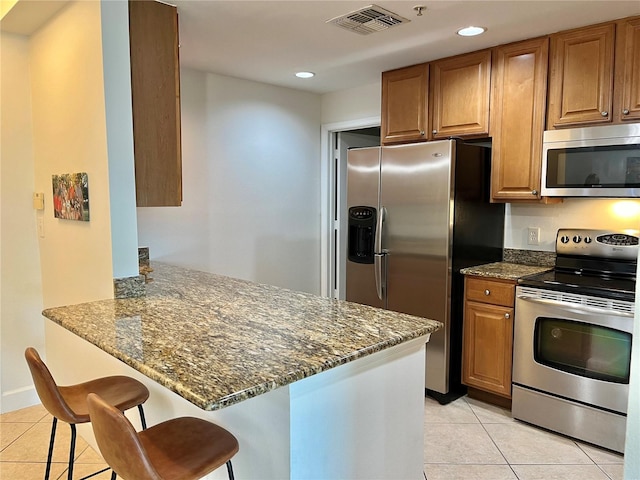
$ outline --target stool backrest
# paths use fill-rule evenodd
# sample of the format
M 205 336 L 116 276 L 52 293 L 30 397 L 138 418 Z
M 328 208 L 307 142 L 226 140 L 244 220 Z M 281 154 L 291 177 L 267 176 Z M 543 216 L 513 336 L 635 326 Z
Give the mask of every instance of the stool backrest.
M 41 359 L 37 351 L 32 347 L 28 347 L 25 352 L 25 357 L 33 379 L 35 387 L 41 402 L 47 411 L 56 418 L 68 423 L 76 423 L 74 412 L 70 408 L 62 396 L 54 379 L 46 365 Z
M 90 393 L 87 397 L 90 418 L 95 437 L 102 456 L 108 465 L 122 478 L 126 480 L 162 480 L 162 478 L 151 464 L 136 431 L 125 415 L 116 408 L 106 402 L 95 393 Z

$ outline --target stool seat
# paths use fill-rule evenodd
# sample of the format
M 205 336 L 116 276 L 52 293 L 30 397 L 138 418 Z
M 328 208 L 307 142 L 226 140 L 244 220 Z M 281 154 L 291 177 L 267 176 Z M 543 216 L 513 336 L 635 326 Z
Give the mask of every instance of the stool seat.
M 113 405 L 121 411 L 125 411 L 145 402 L 149 397 L 149 391 L 142 383 L 130 377 L 124 376 L 109 376 L 70 386 L 60 386 L 59 390 L 70 410 L 68 418 L 57 417 L 68 423 L 85 423 L 90 421 L 89 413 L 86 398 L 89 393 L 97 393 L 110 404 Z
M 87 398 L 95 437 L 102 455 L 113 471 L 126 480 L 194 480 L 204 476 L 226 463 L 229 476 L 233 480 L 231 459 L 239 450 L 238 441 L 231 433 L 219 426 L 199 418 L 182 417 L 169 420 L 137 433 L 126 417 L 116 408 L 109 404 L 98 395 L 91 393 Z
M 58 386 L 48 368 L 34 348 L 30 347 L 25 350 L 25 357 L 32 376 L 37 393 L 44 407 L 53 417 L 47 464 L 45 474 L 45 480 L 49 479 L 57 423 L 58 419 L 71 425 L 71 439 L 68 468 L 68 479 L 72 480 L 75 451 L 76 429 L 75 425 L 90 422 L 89 410 L 86 399 L 88 394 L 92 392 L 98 393 L 122 411 L 137 406 L 140 414 L 142 426 L 146 428 L 142 404 L 149 398 L 149 392 L 145 385 L 131 377 L 123 376 L 114 376 L 104 377 L 69 386 Z

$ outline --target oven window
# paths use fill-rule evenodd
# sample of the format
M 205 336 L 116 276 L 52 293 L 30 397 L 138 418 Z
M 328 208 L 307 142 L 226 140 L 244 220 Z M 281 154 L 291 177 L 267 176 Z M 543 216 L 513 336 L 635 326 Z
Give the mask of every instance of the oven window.
M 552 149 L 547 152 L 547 187 L 566 187 L 570 188 L 601 187 L 619 188 L 624 187 L 636 188 L 640 187 L 640 145 L 632 144 L 602 147 L 584 147 L 561 149 Z
M 534 357 L 536 362 L 553 368 L 584 377 L 619 383 L 629 383 L 629 378 L 632 337 L 630 333 L 590 324 L 563 319 L 540 317 L 536 321 L 534 340 Z

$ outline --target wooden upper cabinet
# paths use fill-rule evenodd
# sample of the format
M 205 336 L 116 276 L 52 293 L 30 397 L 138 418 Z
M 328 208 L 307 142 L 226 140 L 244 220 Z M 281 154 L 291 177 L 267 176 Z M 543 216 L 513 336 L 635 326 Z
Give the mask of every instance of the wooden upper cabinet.
M 431 62 L 430 85 L 430 101 L 432 116 L 432 125 L 431 138 L 488 136 L 489 132 L 489 110 L 491 67 L 491 50 L 485 50 Z
M 131 77 L 136 191 L 137 206 L 180 206 L 182 202 L 180 93 L 178 47 L 178 20 L 176 7 L 150 0 L 129 1 L 129 21 Z
M 614 121 L 622 123 L 627 121 L 636 122 L 640 121 L 640 17 L 636 17 L 619 21 L 617 25 L 616 74 L 616 80 L 614 90 L 615 99 L 614 110 Z
M 423 141 L 427 141 L 428 121 L 427 113 L 429 68 L 427 63 L 394 70 L 383 72 L 382 79 L 381 143 L 386 144 L 401 143 Z
M 550 62 L 548 112 L 547 129 L 583 125 L 610 123 L 613 117 L 612 108 L 614 70 L 615 22 L 557 33 L 551 36 L 551 57 Z
M 539 200 L 542 154 L 542 141 L 545 121 L 549 39 L 545 37 L 497 47 L 493 52 L 491 108 L 492 163 L 491 184 L 492 200 L 497 201 Z

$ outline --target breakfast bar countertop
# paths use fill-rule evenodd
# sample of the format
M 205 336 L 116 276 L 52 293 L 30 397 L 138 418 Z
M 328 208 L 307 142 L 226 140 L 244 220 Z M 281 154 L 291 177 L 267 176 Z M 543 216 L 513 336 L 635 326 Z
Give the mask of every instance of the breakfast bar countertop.
M 436 321 L 276 287 L 154 262 L 153 281 L 146 285 L 147 295 L 139 298 L 111 299 L 46 309 L 44 316 L 115 357 L 204 410 L 217 410 L 357 359 L 432 333 L 442 326 Z

